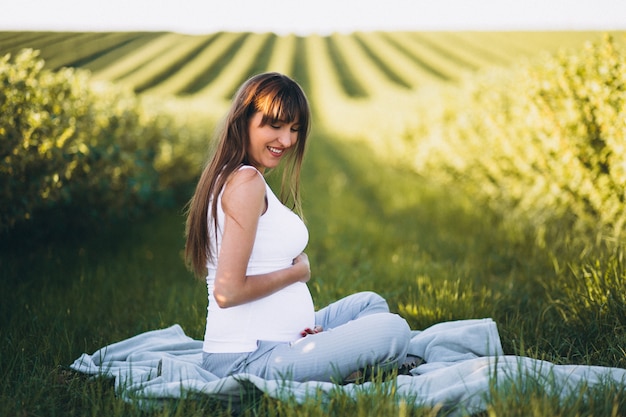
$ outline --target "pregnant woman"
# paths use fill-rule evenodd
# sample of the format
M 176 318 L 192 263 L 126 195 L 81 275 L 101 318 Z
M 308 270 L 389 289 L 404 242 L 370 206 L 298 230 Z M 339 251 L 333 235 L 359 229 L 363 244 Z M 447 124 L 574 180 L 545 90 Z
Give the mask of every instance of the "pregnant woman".
M 309 261 L 304 251 L 308 241 L 308 231 L 300 216 L 299 177 L 310 126 L 310 111 L 307 99 L 300 86 L 289 77 L 276 73 L 263 73 L 250 78 L 238 90 L 217 140 L 216 149 L 202 174 L 188 208 L 185 257 L 197 276 L 206 278 L 208 290 L 208 309 L 203 349 L 203 368 L 220 377 L 247 372 L 268 379 L 282 378 L 299 381 L 313 380 L 343 382 L 364 370 L 390 371 L 399 367 L 405 359 L 411 334 L 405 319 L 389 312 L 386 300 L 372 292 L 356 293 L 316 311 L 307 284 L 311 277 Z M 265 181 L 264 174 L 284 163 L 280 200 Z

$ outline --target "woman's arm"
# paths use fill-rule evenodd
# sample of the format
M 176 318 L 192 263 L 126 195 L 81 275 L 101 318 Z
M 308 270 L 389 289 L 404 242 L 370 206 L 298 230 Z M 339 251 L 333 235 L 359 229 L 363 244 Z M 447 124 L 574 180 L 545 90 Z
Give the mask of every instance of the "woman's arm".
M 307 256 L 303 254 L 297 257 L 291 267 L 281 270 L 261 275 L 247 276 L 246 272 L 256 235 L 259 218 L 266 210 L 265 183 L 256 171 L 248 169 L 237 171 L 227 183 L 222 198 L 222 205 L 225 215 L 224 228 L 220 251 L 218 255 L 218 264 L 214 288 L 214 297 L 218 305 L 222 308 L 235 306 L 264 297 L 298 281 L 307 282 L 310 277 L 310 269 Z

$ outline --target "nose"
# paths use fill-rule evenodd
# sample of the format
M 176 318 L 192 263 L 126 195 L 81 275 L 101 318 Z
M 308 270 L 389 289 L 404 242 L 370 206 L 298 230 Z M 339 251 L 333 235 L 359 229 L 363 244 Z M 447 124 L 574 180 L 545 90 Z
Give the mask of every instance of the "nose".
M 281 129 L 281 130 L 278 137 L 278 141 L 283 147 L 287 148 L 292 146 L 294 142 L 294 132 L 291 131 L 291 129 Z

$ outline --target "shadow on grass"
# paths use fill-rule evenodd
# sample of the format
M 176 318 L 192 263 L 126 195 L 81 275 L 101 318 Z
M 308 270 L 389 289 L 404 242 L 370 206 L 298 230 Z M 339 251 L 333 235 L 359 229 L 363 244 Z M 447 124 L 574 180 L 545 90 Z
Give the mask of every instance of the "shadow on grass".
M 416 330 L 440 321 L 491 316 L 504 323 L 504 349 L 512 352 L 521 337 L 529 346 L 544 337 L 542 351 L 556 350 L 568 335 L 559 322 L 542 320 L 541 299 L 532 288 L 536 277 L 549 269 L 531 248 L 515 246 L 499 235 L 492 215 L 476 206 L 459 190 L 441 188 L 410 171 L 389 165 L 362 144 L 318 133 L 312 138 L 303 173 L 304 209 L 311 237 L 307 250 L 312 262 L 313 279 L 308 283 L 319 307 L 355 291 L 375 290 L 387 298 L 391 309 L 401 313 Z M 127 223 L 119 229 L 86 238 L 78 244 L 48 245 L 28 253 L 0 253 L 0 272 L 5 290 L 0 309 L 1 331 L 0 364 L 6 376 L 0 390 L 0 415 L 37 415 L 42 408 L 62 416 L 64 407 L 58 400 L 58 387 L 49 381 L 59 365 L 67 365 L 79 355 L 141 332 L 180 323 L 190 336 L 201 339 L 206 315 L 206 290 L 203 282 L 193 280 L 182 261 L 184 218 L 180 211 L 160 213 L 139 223 Z M 110 394 L 100 401 L 97 397 L 102 385 L 94 384 L 94 392 L 70 388 L 69 396 L 76 396 L 73 415 L 80 415 L 79 410 L 113 410 L 112 415 L 128 415 L 129 410 Z M 28 403 L 28 398 L 40 399 L 38 404 Z M 579 341 L 571 352 L 586 344 Z M 541 335 L 537 330 L 539 325 L 546 327 Z
M 386 158 L 378 157 L 366 145 L 353 141 L 336 140 L 329 135 L 319 134 L 312 137 L 303 175 L 303 190 L 305 213 L 311 236 L 308 250 L 313 262 L 314 278 L 310 283 L 320 300 L 327 301 L 357 290 L 378 290 L 395 304 L 420 302 L 424 308 L 437 301 L 439 313 L 418 319 L 418 325 L 446 319 L 464 318 L 468 315 L 484 316 L 494 313 L 494 298 L 509 297 L 515 277 L 528 273 L 529 266 L 521 261 L 526 249 L 513 246 L 495 231 L 495 216 L 477 206 L 460 190 L 443 188 L 414 172 L 385 162 Z M 466 305 L 462 306 L 450 299 L 428 300 L 416 292 L 456 284 L 456 296 L 466 292 Z M 479 303 L 474 302 L 473 297 L 480 297 Z

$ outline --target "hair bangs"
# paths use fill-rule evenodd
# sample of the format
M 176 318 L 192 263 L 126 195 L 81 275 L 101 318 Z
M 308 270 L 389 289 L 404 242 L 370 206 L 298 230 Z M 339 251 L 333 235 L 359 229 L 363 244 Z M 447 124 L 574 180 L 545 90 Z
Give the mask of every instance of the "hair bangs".
M 295 88 L 282 85 L 284 86 L 275 86 L 274 91 L 268 91 L 265 95 L 261 96 L 256 105 L 258 111 L 262 112 L 263 116 L 262 123 L 265 124 L 278 122 L 287 123 L 296 122 L 302 128 L 308 129 L 309 121 L 309 115 L 308 104 L 302 92 Z

